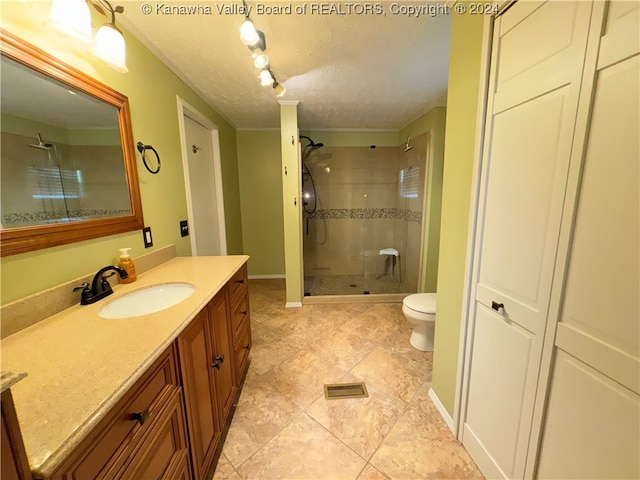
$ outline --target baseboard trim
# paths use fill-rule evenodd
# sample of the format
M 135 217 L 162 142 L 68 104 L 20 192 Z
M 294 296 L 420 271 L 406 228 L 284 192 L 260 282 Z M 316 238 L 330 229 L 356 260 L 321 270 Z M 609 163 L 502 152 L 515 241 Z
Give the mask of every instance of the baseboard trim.
M 286 302 L 285 307 L 288 308 L 301 308 L 302 306 L 302 302 Z
M 355 303 L 400 303 L 408 294 L 371 294 L 369 295 L 331 295 L 305 296 L 302 303 L 306 305 L 321 304 Z
M 428 394 L 431 399 L 436 407 L 442 418 L 447 426 L 455 435 L 454 422 L 452 418 L 448 412 L 439 399 L 437 395 L 434 390 L 430 387 Z
M 286 278 L 284 274 L 268 274 L 264 275 L 248 275 L 248 279 L 282 279 Z

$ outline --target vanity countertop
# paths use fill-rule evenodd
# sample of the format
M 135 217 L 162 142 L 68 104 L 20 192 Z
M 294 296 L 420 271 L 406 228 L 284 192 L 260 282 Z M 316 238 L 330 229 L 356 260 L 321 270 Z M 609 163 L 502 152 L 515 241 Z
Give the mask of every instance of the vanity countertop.
M 177 257 L 139 276 L 135 283 L 114 286 L 114 294 L 92 305 L 71 307 L 1 341 L 2 370 L 27 372 L 28 376 L 11 388 L 31 469 L 36 475 L 50 476 L 67 456 L 167 348 L 196 315 L 241 267 L 249 259 L 248 255 L 213 257 Z M 194 293 L 184 301 L 165 310 L 133 318 L 104 320 L 98 317 L 98 310 L 103 305 L 125 293 L 151 285 L 176 281 L 192 283 L 196 287 Z

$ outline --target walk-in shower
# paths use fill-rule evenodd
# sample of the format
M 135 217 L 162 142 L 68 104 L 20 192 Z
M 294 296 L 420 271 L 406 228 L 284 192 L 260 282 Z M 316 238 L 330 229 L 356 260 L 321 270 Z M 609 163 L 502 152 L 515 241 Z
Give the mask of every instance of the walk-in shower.
M 428 134 L 423 134 L 396 146 L 328 146 L 302 135 L 302 169 L 304 292 L 306 296 L 324 295 L 410 293 L 418 291 L 423 226 L 422 222 L 424 205 L 428 150 Z

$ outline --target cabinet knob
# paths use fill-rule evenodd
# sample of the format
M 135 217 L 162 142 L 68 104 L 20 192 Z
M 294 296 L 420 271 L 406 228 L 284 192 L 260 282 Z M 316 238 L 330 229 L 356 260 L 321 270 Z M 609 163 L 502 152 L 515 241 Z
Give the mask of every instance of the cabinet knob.
M 217 356 L 212 363 L 212 367 L 218 369 L 220 368 L 220 366 L 224 361 L 224 355 L 220 356 Z
M 494 301 L 492 301 L 492 303 L 491 308 L 495 310 L 495 311 L 499 311 L 500 309 L 504 309 L 504 304 L 502 303 L 498 303 Z
M 236 280 L 236 283 L 243 284 L 244 284 L 244 279 L 240 279 L 242 280 Z
M 247 345 L 243 347 L 243 349 L 247 349 L 247 350 L 250 348 L 250 344 L 247 344 Z
M 246 310 L 244 311 L 239 312 L 244 316 L 245 314 L 246 316 L 248 312 Z
M 129 420 L 134 421 L 138 421 L 141 426 L 148 420 L 149 416 L 149 410 L 147 406 L 142 412 L 136 413 L 131 413 L 129 417 Z

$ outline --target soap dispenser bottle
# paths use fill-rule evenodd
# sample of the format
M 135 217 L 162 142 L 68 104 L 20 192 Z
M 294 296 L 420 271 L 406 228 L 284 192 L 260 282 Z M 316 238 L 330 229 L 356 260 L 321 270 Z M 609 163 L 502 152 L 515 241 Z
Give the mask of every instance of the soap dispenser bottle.
M 129 252 L 132 248 L 119 248 L 120 254 L 120 258 L 117 266 L 121 268 L 127 272 L 128 275 L 126 279 L 118 278 L 119 283 L 133 283 L 136 279 L 136 275 L 135 266 L 133 261 L 130 256 Z

